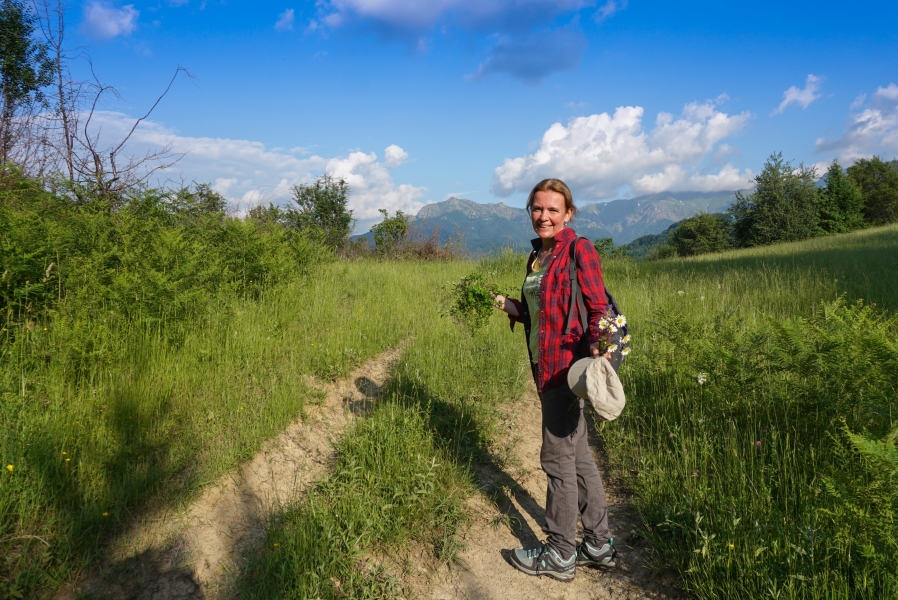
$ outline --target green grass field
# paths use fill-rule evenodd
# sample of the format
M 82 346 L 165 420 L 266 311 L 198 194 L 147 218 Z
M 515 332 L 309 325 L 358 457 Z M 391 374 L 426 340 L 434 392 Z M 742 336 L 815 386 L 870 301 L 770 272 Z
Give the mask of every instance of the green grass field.
M 246 597 L 391 597 L 399 585 L 386 572 L 356 566 L 361 555 L 424 543 L 438 560 L 452 560 L 464 515 L 462 499 L 473 492 L 472 463 L 502 460 L 493 449 L 495 411 L 502 402 L 522 394 L 529 376 L 521 330 L 512 335 L 500 313 L 474 337 L 440 315 L 442 286 L 476 270 L 508 289 L 520 286 L 524 257 L 504 255 L 478 263 L 334 262 L 307 277 L 269 289 L 257 300 L 223 294 L 195 319 L 165 330 L 98 313 L 74 332 L 64 315 L 4 332 L 0 436 L 0 488 L 0 597 L 45 595 L 96 559 L 103 541 L 152 503 L 178 504 L 242 461 L 321 397 L 306 377 L 333 379 L 404 339 L 409 342 L 380 405 L 341 440 L 337 469 L 312 495 L 273 520 L 266 552 L 240 582 Z M 621 373 L 630 402 L 622 418 L 601 428 L 615 476 L 635 492 L 632 508 L 642 521 L 657 567 L 677 570 L 684 588 L 698 598 L 884 598 L 897 593 L 894 565 L 898 563 L 894 440 L 878 443 L 892 431 L 898 404 L 898 276 L 898 227 L 892 226 L 801 243 L 658 263 L 606 262 L 605 277 L 631 323 L 634 348 Z M 75 377 L 68 340 L 91 333 L 104 332 Z

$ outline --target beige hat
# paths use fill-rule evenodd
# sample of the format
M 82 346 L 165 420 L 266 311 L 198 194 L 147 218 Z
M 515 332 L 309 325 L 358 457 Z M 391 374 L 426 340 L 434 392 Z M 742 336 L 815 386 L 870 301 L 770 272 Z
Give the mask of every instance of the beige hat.
M 616 419 L 623 410 L 625 403 L 625 395 L 619 378 L 609 361 L 599 357 L 588 357 L 579 360 L 570 367 L 568 374 L 568 384 L 573 393 L 579 397 L 590 401 L 598 416 L 603 419 L 609 421 Z

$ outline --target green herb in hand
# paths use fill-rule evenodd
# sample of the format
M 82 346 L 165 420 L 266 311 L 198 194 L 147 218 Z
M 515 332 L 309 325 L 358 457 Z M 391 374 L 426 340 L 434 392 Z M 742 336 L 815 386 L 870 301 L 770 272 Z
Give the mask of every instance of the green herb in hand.
M 455 322 L 468 328 L 472 333 L 481 328 L 488 322 L 491 313 L 496 304 L 495 296 L 499 294 L 505 295 L 496 284 L 487 282 L 481 275 L 472 274 L 462 278 L 457 284 L 447 284 L 444 288 L 447 297 L 448 313 L 443 313 L 444 317 L 448 314 Z

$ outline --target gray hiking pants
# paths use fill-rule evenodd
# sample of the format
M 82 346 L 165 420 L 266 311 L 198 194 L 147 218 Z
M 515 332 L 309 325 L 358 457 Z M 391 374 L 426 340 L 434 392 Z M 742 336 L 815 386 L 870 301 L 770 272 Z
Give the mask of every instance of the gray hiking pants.
M 542 445 L 540 457 L 542 468 L 547 475 L 546 520 L 543 530 L 547 535 L 547 540 L 566 560 L 575 552 L 578 514 L 582 521 L 585 539 L 599 548 L 610 539 L 607 515 L 607 504 L 602 481 L 587 441 L 587 425 L 583 412 L 583 400 L 575 396 L 565 384 L 545 391 L 540 394 L 542 409 Z

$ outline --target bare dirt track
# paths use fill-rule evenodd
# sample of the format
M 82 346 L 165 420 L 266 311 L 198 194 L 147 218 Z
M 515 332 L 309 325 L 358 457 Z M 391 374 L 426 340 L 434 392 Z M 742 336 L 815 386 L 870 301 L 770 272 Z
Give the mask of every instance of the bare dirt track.
M 654 574 L 644 566 L 644 547 L 625 513 L 626 497 L 613 482 L 605 478 L 606 469 L 594 435 L 590 439 L 605 485 L 609 506 L 609 521 L 622 564 L 615 571 L 607 572 L 579 567 L 573 582 L 562 583 L 547 577 L 528 576 L 516 570 L 508 561 L 510 549 L 535 547 L 541 540 L 546 480 L 539 463 L 541 436 L 539 399 L 532 388 L 526 395 L 506 408 L 502 424 L 505 440 L 501 454 L 507 458 L 482 467 L 478 471 L 479 486 L 484 493 L 471 499 L 469 504 L 473 517 L 471 526 L 464 535 L 465 548 L 460 554 L 458 563 L 437 573 L 431 595 L 432 600 L 515 600 L 528 599 L 587 600 L 610 599 L 631 600 L 676 598 L 681 596 L 675 585 L 675 578 L 669 574 Z
M 370 404 L 378 398 L 403 348 L 396 347 L 367 362 L 345 379 L 315 386 L 326 392 L 321 406 L 307 406 L 308 418 L 293 423 L 237 471 L 225 475 L 204 489 L 198 498 L 180 509 L 167 509 L 138 520 L 106 549 L 104 562 L 97 569 L 62 589 L 56 596 L 57 600 L 84 598 L 155 600 L 218 599 L 235 597 L 234 582 L 246 559 L 264 544 L 266 520 L 276 509 L 301 497 L 316 482 L 324 478 L 334 458 L 334 442 L 356 415 L 365 415 Z

